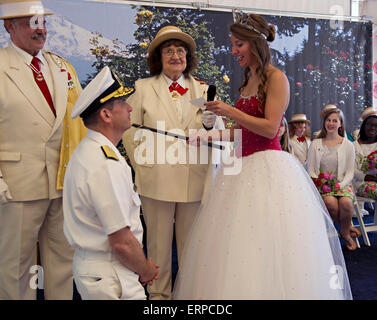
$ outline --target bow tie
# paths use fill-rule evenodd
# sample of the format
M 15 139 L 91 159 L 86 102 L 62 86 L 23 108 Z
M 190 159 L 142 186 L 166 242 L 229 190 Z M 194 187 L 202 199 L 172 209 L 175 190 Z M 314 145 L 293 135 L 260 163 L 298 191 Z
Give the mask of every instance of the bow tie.
M 178 82 L 173 82 L 169 87 L 169 91 L 171 92 L 175 90 L 176 91 L 181 95 L 185 94 L 188 90 L 188 88 L 184 88 L 177 83 Z
M 305 142 L 306 141 L 305 137 L 297 137 L 297 140 L 300 142 Z

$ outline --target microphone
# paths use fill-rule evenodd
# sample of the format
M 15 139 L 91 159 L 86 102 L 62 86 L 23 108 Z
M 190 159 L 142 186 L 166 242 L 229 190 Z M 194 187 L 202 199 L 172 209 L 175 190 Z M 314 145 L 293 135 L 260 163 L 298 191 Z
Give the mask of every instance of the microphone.
M 209 87 L 207 93 L 207 101 L 213 101 L 215 97 L 216 93 L 216 86 L 214 85 L 209 85 Z

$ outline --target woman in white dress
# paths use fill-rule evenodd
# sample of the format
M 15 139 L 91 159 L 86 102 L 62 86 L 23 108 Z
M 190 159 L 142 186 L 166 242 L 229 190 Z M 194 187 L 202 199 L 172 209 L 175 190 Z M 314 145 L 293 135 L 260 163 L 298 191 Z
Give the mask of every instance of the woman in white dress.
M 320 172 L 323 175 L 333 175 L 338 184 L 338 188 L 331 187 L 328 182 L 324 188 L 325 183 L 319 185 L 319 191 L 332 218 L 340 227 L 340 234 L 345 241 L 347 249 L 354 250 L 358 247 L 352 237 L 361 235 L 356 228 L 352 228 L 353 203 L 354 195 L 352 187 L 352 181 L 354 174 L 355 153 L 353 145 L 345 136 L 344 121 L 344 116 L 341 110 L 335 106 L 328 109 L 323 115 L 323 127 L 317 138 L 312 143 L 309 149 L 308 162 L 308 172 L 311 177 L 315 179 L 320 178 Z
M 236 121 L 243 138 L 236 145 L 242 145 L 242 173 L 226 175 L 223 166 L 218 171 L 207 200 L 200 209 L 185 246 L 173 294 L 174 299 L 352 299 L 345 265 L 338 237 L 324 204 L 312 181 L 300 163 L 289 152 L 282 152 L 277 133 L 289 100 L 289 85 L 286 76 L 272 65 L 268 42 L 274 39 L 275 29 L 260 16 L 252 14 L 236 14 L 235 21 L 231 28 L 232 51 L 245 71 L 239 97 L 235 108 L 220 101 L 206 102 L 207 109 L 221 116 L 226 116 Z M 209 140 L 211 136 L 225 137 L 225 131 L 208 132 L 200 136 L 200 140 Z M 197 136 L 190 139 L 196 142 Z

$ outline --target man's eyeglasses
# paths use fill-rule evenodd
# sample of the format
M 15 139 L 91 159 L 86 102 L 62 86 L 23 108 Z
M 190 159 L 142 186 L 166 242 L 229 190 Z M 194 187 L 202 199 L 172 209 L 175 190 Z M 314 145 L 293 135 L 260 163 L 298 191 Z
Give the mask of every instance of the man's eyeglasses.
M 170 49 L 166 49 L 164 50 L 163 48 L 162 53 L 165 55 L 169 57 L 171 57 L 176 53 L 178 57 L 184 57 L 186 54 L 187 53 L 185 49 L 181 48 L 180 48 L 176 50 Z

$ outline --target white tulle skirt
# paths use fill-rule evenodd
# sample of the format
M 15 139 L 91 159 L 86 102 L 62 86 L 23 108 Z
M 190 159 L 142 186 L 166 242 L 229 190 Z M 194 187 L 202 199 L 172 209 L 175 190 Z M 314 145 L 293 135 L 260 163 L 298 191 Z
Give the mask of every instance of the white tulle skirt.
M 238 175 L 224 175 L 221 166 L 211 186 L 208 198 L 201 208 L 185 246 L 182 256 L 173 294 L 173 299 L 352 299 L 349 282 L 340 243 L 335 229 L 320 195 L 302 165 L 291 155 L 282 151 L 270 150 L 256 153 L 242 159 L 242 172 Z

